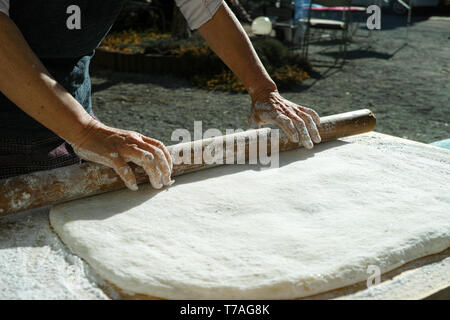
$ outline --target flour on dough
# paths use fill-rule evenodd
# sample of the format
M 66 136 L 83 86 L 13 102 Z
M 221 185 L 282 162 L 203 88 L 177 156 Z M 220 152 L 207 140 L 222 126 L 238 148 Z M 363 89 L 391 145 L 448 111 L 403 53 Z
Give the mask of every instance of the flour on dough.
M 377 265 L 383 273 L 417 258 L 450 248 L 450 153 L 445 150 L 373 133 L 354 138 L 318 145 L 312 150 L 302 149 L 281 153 L 280 168 L 263 170 L 257 166 L 228 165 L 178 177 L 176 183 L 167 190 L 157 191 L 148 186 L 141 186 L 138 192 L 124 190 L 83 199 L 55 206 L 50 213 L 50 223 L 70 250 L 85 260 L 105 279 L 129 294 L 142 294 L 156 297 L 179 299 L 281 299 L 304 297 L 367 280 L 368 265 Z

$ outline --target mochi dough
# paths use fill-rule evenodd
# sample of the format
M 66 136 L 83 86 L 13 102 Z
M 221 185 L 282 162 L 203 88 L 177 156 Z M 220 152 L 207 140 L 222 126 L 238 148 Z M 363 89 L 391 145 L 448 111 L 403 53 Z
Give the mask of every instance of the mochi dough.
M 122 190 L 60 204 L 51 209 L 50 222 L 56 232 L 71 251 L 86 261 L 102 277 L 126 294 L 173 299 L 289 299 L 309 296 L 367 280 L 372 275 L 374 266 L 384 273 L 415 259 L 450 248 L 450 154 L 448 150 L 376 133 L 371 133 L 317 145 L 313 150 L 301 149 L 280 153 L 280 168 L 271 168 L 254 165 L 226 165 L 177 177 L 175 185 L 163 190 L 153 190 L 150 185 L 141 185 L 138 192 Z

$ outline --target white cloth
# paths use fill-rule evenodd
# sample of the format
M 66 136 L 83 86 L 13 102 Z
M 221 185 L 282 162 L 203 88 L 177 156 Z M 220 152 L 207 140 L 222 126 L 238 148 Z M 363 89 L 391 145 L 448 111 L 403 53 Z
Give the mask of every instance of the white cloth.
M 9 16 L 9 10 L 10 4 L 10 0 L 0 0 L 0 12 L 2 12 Z
M 197 29 L 213 17 L 223 2 L 223 0 L 175 0 L 177 5 L 186 19 L 190 28 L 193 29 Z

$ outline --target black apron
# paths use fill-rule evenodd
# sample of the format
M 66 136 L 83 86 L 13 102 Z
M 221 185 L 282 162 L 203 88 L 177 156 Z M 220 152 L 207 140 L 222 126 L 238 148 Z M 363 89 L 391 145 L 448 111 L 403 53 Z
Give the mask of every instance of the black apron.
M 95 50 L 108 32 L 118 15 L 125 0 L 12 0 L 10 4 L 10 17 L 18 27 L 32 50 L 40 59 L 53 77 L 82 105 L 87 112 L 93 116 L 91 101 L 91 86 L 89 74 L 89 64 Z M 0 179 L 36 171 L 49 169 L 73 164 L 80 161 L 68 144 L 61 138 L 29 116 L 19 108 L 0 92 Z M 73 28 L 70 23 L 68 28 L 67 20 L 76 12 L 67 8 L 75 4 L 80 10 L 80 29 Z

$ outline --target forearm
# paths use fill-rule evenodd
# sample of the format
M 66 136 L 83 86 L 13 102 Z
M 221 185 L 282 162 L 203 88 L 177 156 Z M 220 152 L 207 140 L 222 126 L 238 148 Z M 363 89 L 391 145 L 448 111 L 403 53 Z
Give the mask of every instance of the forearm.
M 60 85 L 56 82 L 30 48 L 17 27 L 6 15 L 0 12 L 0 91 L 26 113 L 64 139 L 70 141 L 76 141 L 89 124 L 92 118 L 74 98 Z
M 4 14 L 0 12 L 0 91 L 25 112 L 71 144 L 75 153 L 83 159 L 99 163 L 114 169 L 128 187 L 133 190 L 137 190 L 136 179 L 128 161 L 142 167 L 149 176 L 152 186 L 159 189 L 172 183 L 171 179 L 172 161 L 169 151 L 160 141 L 143 136 L 135 132 L 108 127 L 93 119 L 73 97 L 60 85 L 52 77 L 30 48 L 14 23 Z
M 270 77 L 257 55 L 248 37 L 237 19 L 225 3 L 224 3 L 212 18 L 198 29 L 199 32 L 211 48 L 234 73 L 243 83 L 249 93 L 253 96 L 262 91 L 272 90 L 276 90 L 276 85 Z

